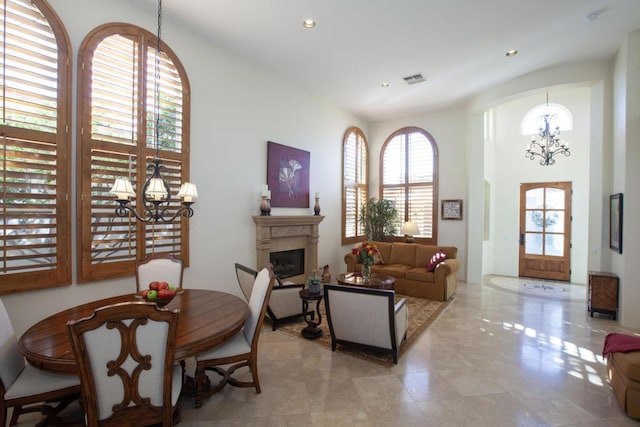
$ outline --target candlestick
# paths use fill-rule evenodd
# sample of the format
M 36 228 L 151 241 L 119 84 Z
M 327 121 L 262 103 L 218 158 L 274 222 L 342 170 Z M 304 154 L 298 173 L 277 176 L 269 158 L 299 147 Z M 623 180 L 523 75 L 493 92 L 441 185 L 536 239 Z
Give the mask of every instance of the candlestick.
M 268 216 L 270 210 L 268 206 L 268 200 L 266 195 L 264 195 L 263 194 L 262 199 L 260 206 L 260 216 Z
M 315 216 L 319 216 L 320 214 L 320 209 L 319 198 L 318 193 L 316 193 L 314 210 L 314 214 Z

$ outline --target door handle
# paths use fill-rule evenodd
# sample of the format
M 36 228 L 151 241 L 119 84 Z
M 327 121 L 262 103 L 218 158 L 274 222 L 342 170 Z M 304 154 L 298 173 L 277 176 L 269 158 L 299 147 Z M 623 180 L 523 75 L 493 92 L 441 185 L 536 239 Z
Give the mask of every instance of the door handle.
M 519 243 L 520 245 L 524 245 L 524 233 L 520 233 L 519 239 Z

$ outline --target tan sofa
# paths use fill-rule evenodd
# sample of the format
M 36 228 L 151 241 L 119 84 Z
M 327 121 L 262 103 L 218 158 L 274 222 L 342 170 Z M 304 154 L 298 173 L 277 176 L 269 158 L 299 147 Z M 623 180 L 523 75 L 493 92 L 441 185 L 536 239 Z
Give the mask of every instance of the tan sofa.
M 372 272 L 389 275 L 395 278 L 395 291 L 401 294 L 426 298 L 439 301 L 445 301 L 455 294 L 457 283 L 457 272 L 459 268 L 459 261 L 457 257 L 457 248 L 450 246 L 433 246 L 414 243 L 384 242 L 369 242 L 376 245 L 382 257 L 382 263 L 377 263 L 372 266 Z M 344 258 L 347 268 L 347 272 L 360 272 L 363 265 L 358 263 L 356 256 L 349 252 Z M 446 253 L 446 260 L 437 265 L 434 272 L 427 272 L 427 266 L 432 256 L 439 251 Z

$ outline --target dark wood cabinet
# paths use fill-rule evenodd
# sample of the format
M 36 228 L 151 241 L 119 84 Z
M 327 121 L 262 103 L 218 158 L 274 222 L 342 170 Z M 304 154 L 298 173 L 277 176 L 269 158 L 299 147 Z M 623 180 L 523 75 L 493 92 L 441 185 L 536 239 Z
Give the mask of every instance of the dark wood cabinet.
M 588 310 L 593 318 L 594 312 L 606 314 L 611 316 L 613 320 L 617 320 L 618 302 L 618 291 L 619 281 L 618 276 L 612 273 L 588 271 Z

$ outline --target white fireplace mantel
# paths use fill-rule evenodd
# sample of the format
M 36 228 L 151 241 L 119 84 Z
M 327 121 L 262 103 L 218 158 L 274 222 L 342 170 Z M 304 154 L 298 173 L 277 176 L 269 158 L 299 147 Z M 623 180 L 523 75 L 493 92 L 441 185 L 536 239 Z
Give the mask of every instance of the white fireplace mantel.
M 318 269 L 318 250 L 319 224 L 325 216 L 313 215 L 301 215 L 299 216 L 252 216 L 253 220 L 256 225 L 256 256 L 258 270 L 269 263 L 270 253 L 297 249 L 305 249 L 305 274 L 286 279 L 296 282 L 304 282 L 313 271 Z

